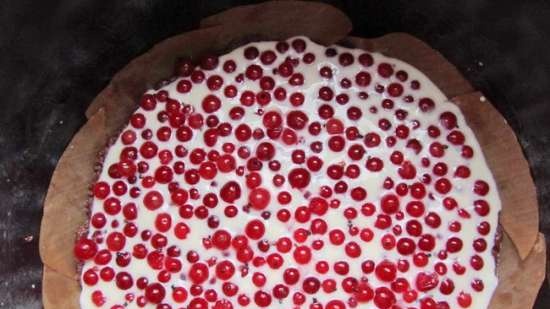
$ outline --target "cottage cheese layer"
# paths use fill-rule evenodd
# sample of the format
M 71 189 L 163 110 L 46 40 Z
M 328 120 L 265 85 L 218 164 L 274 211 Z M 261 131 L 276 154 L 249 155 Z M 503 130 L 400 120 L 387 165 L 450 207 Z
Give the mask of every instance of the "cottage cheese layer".
M 472 131 L 461 113 L 426 76 L 407 63 L 378 54 L 337 46 L 323 47 L 302 36 L 282 42 L 255 42 L 218 57 L 206 57 L 197 68 L 184 61 L 177 66 L 178 77 L 158 90 L 149 90 L 114 144 L 108 149 L 100 176 L 93 188 L 89 229 L 75 244 L 75 254 L 82 262 L 80 305 L 82 309 L 101 308 L 292 308 L 331 309 L 354 308 L 459 308 L 486 309 L 497 284 L 493 252 L 501 205 L 495 183 Z

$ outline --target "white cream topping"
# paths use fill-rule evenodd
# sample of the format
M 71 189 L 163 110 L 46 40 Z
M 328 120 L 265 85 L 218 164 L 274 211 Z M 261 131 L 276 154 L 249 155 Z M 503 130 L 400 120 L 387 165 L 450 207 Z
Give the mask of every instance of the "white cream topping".
M 243 234 L 246 223 L 255 217 L 262 220 L 267 228 L 264 238 L 272 245 L 283 236 L 291 237 L 297 227 L 309 228 L 309 223 L 298 223 L 292 218 L 286 223 L 280 222 L 275 215 L 280 208 L 288 208 L 293 215 L 296 207 L 309 204 L 302 191 L 291 187 L 288 180 L 280 187 L 275 187 L 271 180 L 276 173 L 286 176 L 291 169 L 298 166 L 290 158 L 292 150 L 299 148 L 305 151 L 307 158 L 315 154 L 324 161 L 321 171 L 311 173 L 311 181 L 307 188 L 313 198 L 323 184 L 332 187 L 336 181 L 329 178 L 325 172 L 331 164 L 352 163 L 346 152 L 351 144 L 364 144 L 362 139 L 347 141 L 344 151 L 335 153 L 327 145 L 329 135 L 324 127 L 318 136 L 312 136 L 306 128 L 298 131 L 299 143 L 293 147 L 267 137 L 259 141 L 251 139 L 243 143 L 236 140 L 234 134 L 219 138 L 214 148 L 223 153 L 220 145 L 229 141 L 237 146 L 248 146 L 253 155 L 259 142 L 270 141 L 276 148 L 275 159 L 281 162 L 281 171 L 270 171 L 265 161 L 261 172 L 262 186 L 271 192 L 271 202 L 265 210 L 272 212 L 269 220 L 263 220 L 258 210 L 242 211 L 241 207 L 249 202 L 244 176 L 219 171 L 213 180 L 201 180 L 193 187 L 185 182 L 183 175 L 174 174 L 174 179 L 184 189 L 197 188 L 201 198 L 186 202 L 196 207 L 202 204 L 202 198 L 208 192 L 217 192 L 227 181 L 234 180 L 241 184 L 241 197 L 233 203 L 240 210 L 235 218 L 227 218 L 224 214 L 225 202 L 220 199 L 216 208 L 209 208 L 209 214 L 220 218 L 220 227 L 210 230 L 205 220 L 180 218 L 177 207 L 171 202 L 167 184 L 157 184 L 152 188 L 162 193 L 165 204 L 154 212 L 144 207 L 142 201 L 149 189 L 143 187 L 140 180 L 129 186 L 141 188 L 141 196 L 133 199 L 128 193 L 118 197 L 122 206 L 132 201 L 138 206 L 138 218 L 133 221 L 139 229 L 135 237 L 127 238 L 123 251 L 131 252 L 135 244 L 145 243 L 151 252 L 150 242 L 142 242 L 140 232 L 149 228 L 154 234 L 156 214 L 166 212 L 172 216 L 172 227 L 178 222 L 185 222 L 191 230 L 186 240 L 175 238 L 172 228 L 165 235 L 168 239 L 168 246 L 175 245 L 181 249 L 182 274 L 187 275 L 190 266 L 185 257 L 189 250 L 198 251 L 202 262 L 212 257 L 233 260 L 237 270 L 230 280 L 239 287 L 238 295 L 228 298 L 222 293 L 220 280 L 203 283 L 204 290 L 211 288 L 217 292 L 218 299 L 227 298 L 238 308 L 237 296 L 244 292 L 251 300 L 248 307 L 255 308 L 254 293 L 258 288 L 252 282 L 252 275 L 256 270 L 266 275 L 268 283 L 260 289 L 269 293 L 275 284 L 284 283 L 282 270 L 293 266 L 300 270 L 301 278 L 297 285 L 290 286 L 290 295 L 281 301 L 274 299 L 269 308 L 294 308 L 292 293 L 301 290 L 301 280 L 312 275 L 320 280 L 336 278 L 338 286 L 335 292 L 328 294 L 321 289 L 312 297 L 306 293 L 307 301 L 301 306 L 307 309 L 314 299 L 323 304 L 335 298 L 346 302 L 351 295 L 343 291 L 339 283 L 347 276 L 366 277 L 372 288 L 391 285 L 378 279 L 374 273 L 362 274 L 361 261 L 372 260 L 377 263 L 385 259 L 395 262 L 402 257 L 410 262 L 410 268 L 406 273 L 397 272 L 397 276 L 407 279 L 413 289 L 417 273 L 425 271 L 433 271 L 435 263 L 440 262 L 447 266 L 447 274 L 439 276 L 439 281 L 451 277 L 456 289 L 449 295 L 443 295 L 437 287 L 426 293 L 419 293 L 417 301 L 405 304 L 400 293 L 396 293 L 397 306 L 419 308 L 420 299 L 429 295 L 437 301 L 446 301 L 451 308 L 460 308 L 456 299 L 461 291 L 472 295 L 471 309 L 486 309 L 497 284 L 494 258 L 491 254 L 501 205 L 495 183 L 474 135 L 461 113 L 425 75 L 404 62 L 371 52 L 375 64 L 365 69 L 356 59 L 364 50 L 332 46 L 340 53 L 349 51 L 355 58 L 353 65 L 343 67 L 338 62 L 338 57 L 325 57 L 325 47 L 303 38 L 307 45 L 306 51 L 316 55 L 313 64 L 300 63 L 293 71 L 303 73 L 304 85 L 290 86 L 287 79 L 271 73 L 287 56 L 301 59 L 303 55 L 290 48 L 284 55 L 277 53 L 277 60 L 271 65 L 261 64 L 259 57 L 251 61 L 244 58 L 243 51 L 247 46 L 256 46 L 260 51 L 275 50 L 275 42 L 252 43 L 219 57 L 219 66 L 214 71 L 205 71 L 206 77 L 216 74 L 223 78 L 224 84 L 221 89 L 213 92 L 207 88 L 206 81 L 193 85 L 190 92 L 183 94 L 175 90 L 181 77 L 162 88 L 168 92 L 170 98 L 191 106 L 202 113 L 201 100 L 212 92 L 222 100 L 221 108 L 214 113 L 221 122 L 230 122 L 234 128 L 242 122 L 253 128 L 264 128 L 257 103 L 250 107 L 242 106 L 238 100 L 243 90 L 260 91 L 257 81 L 235 82 L 235 76 L 252 63 L 262 66 L 264 74 L 273 77 L 276 85 L 287 89 L 287 98 L 281 103 L 272 97 L 271 102 L 263 108 L 264 112 L 275 110 L 283 114 L 283 124 L 290 110 L 305 110 L 310 122 L 327 123 L 318 116 L 318 107 L 325 103 L 334 107 L 334 116 L 347 126 L 356 126 L 361 134 L 377 132 L 383 142 L 376 148 L 367 148 L 364 158 L 355 162 L 362 170 L 357 179 L 342 178 L 349 186 L 345 194 L 332 194 L 342 202 L 338 209 L 330 208 L 322 218 L 328 223 L 328 230 L 341 229 L 347 235 L 344 245 L 332 245 L 327 235 L 311 235 L 304 244 L 309 246 L 316 239 L 324 240 L 324 247 L 319 251 L 312 250 L 313 259 L 308 265 L 298 265 L 290 252 L 281 254 L 285 260 L 282 268 L 273 271 L 267 264 L 257 268 L 250 264 L 249 275 L 242 279 L 234 250 L 203 249 L 202 241 L 218 229 L 229 230 L 232 235 Z M 392 229 L 381 231 L 373 226 L 380 211 L 380 198 L 395 189 L 386 190 L 382 186 L 383 180 L 390 176 L 396 184 L 418 182 L 425 172 L 432 177 L 432 183 L 425 187 L 434 199 L 422 198 L 427 212 L 440 214 L 441 224 L 436 230 L 429 227 L 419 217 L 425 232 L 436 236 L 436 246 L 426 266 L 417 268 L 412 261 L 412 255 L 402 256 L 394 249 L 387 251 L 380 246 L 380 238 Z M 106 301 L 102 308 L 125 304 L 126 308 L 139 308 L 135 301 L 125 301 L 125 294 L 133 293 L 136 298 L 145 292 L 134 285 L 139 277 L 146 277 L 151 282 L 157 282 L 157 271 L 150 268 L 146 259 L 132 258 L 131 263 L 123 269 L 115 264 L 115 253 L 109 265 L 117 273 L 121 270 L 129 272 L 135 281 L 133 287 L 125 291 L 118 289 L 114 279 L 109 282 L 99 281 L 95 286 L 88 286 L 83 281 L 80 302 L 82 309 L 96 308 L 90 295 L 97 290 L 103 291 Z M 147 128 L 153 131 L 152 141 L 162 150 L 169 149 L 173 154 L 176 145 L 183 145 L 190 151 L 195 148 L 208 149 L 201 135 L 208 127 L 195 130 L 191 141 L 184 143 L 177 141 L 174 128 L 169 142 L 159 141 L 155 133 L 159 127 L 169 125 L 158 120 L 157 113 L 165 108 L 165 103 L 157 102 L 155 110 L 147 111 L 140 107 L 135 111 L 146 116 L 145 129 L 126 128 L 136 131 L 137 139 L 131 146 L 139 148 L 144 141 L 140 132 Z M 461 157 L 461 147 L 452 145 L 445 139 L 449 131 L 439 125 L 442 134 L 434 139 L 427 135 L 428 124 L 438 125 L 440 113 L 451 110 L 457 117 L 459 130 L 465 135 L 465 144 L 473 148 L 474 155 L 470 160 Z M 390 154 L 397 149 L 416 166 L 417 174 L 413 180 L 402 180 L 397 172 L 399 167 L 389 161 Z M 374 239 L 368 243 L 348 233 L 348 221 L 342 213 L 349 206 L 356 208 L 359 214 L 351 223 L 360 229 L 367 227 L 374 231 Z M 375 92 L 374 85 L 386 85 L 399 81 L 404 87 L 403 95 L 394 99 L 395 107 L 390 110 L 382 108 L 381 102 L 388 94 Z M 446 195 L 438 194 L 432 186 L 438 177 L 431 170 L 437 161 L 445 162 L 449 169 L 446 176 L 454 186 Z M 120 136 L 108 151 L 99 180 L 112 185 L 116 180 L 109 176 L 107 168 L 118 161 L 124 146 Z M 185 303 L 176 305 L 171 296 L 171 286 L 185 287 L 188 292 L 191 284 L 184 276 L 173 274 L 169 282 L 163 284 L 167 291 L 164 302 L 175 308 L 185 308 L 193 297 L 189 295 Z M 333 100 L 329 103 L 318 98 L 318 89 L 323 86 L 331 86 L 335 95 L 346 92 L 351 100 L 343 106 Z M 446 239 L 457 235 L 464 243 L 459 253 L 452 253 L 444 260 L 437 259 L 437 253 L 445 248 Z M 402 83 L 394 75 L 385 79 L 376 73 L 377 64 L 390 63 L 395 71 L 402 70 L 408 73 L 408 80 Z M 106 237 L 113 230 L 122 232 L 125 220 L 122 212 L 114 216 L 107 215 L 107 225 L 98 231 Z M 396 145 L 388 149 L 385 140 L 400 122 L 410 128 L 409 139 L 397 139 Z M 412 218 L 405 210 L 405 206 L 413 197 L 407 195 L 399 199 L 404 218 L 398 221 L 392 214 L 392 226 L 399 224 L 404 232 L 395 239 L 405 236 L 418 240 L 405 232 L 405 223 Z M 444 196 L 452 196 L 472 217 L 468 219 L 461 218 L 456 210 L 447 210 L 441 205 Z M 376 156 L 385 163 L 381 172 L 370 172 L 364 167 L 368 156 Z M 350 239 L 360 244 L 362 252 L 359 258 L 350 258 L 344 251 L 344 246 Z M 428 146 L 435 141 L 448 145 L 443 158 L 437 159 L 430 155 Z M 481 217 L 473 209 L 476 199 L 485 199 L 491 206 L 489 216 Z M 489 193 L 482 197 L 472 192 L 473 182 L 482 179 L 490 185 Z M 356 186 L 362 186 L 369 193 L 365 201 L 355 202 L 348 193 Z M 354 75 L 360 71 L 368 71 L 372 79 L 368 87 L 357 87 Z M 293 91 L 300 91 L 306 96 L 303 106 L 293 107 L 287 99 Z M 347 261 L 351 269 L 345 277 L 334 273 L 332 265 L 338 261 Z M 422 112 L 418 107 L 418 99 L 429 96 L 436 104 L 431 112 Z M 241 106 L 247 111 L 242 119 L 234 121 L 228 117 L 229 110 L 235 106 Z M 460 165 L 468 166 L 472 174 L 466 179 L 453 177 L 454 169 Z M 363 114 L 359 121 L 349 120 L 345 112 L 351 106 L 359 107 Z M 360 209 L 365 202 L 375 203 L 377 211 L 373 216 L 362 216 Z M 487 250 L 476 253 L 471 243 L 480 236 L 487 240 Z M 280 206 L 276 193 L 284 190 L 292 194 L 292 203 Z M 484 267 L 476 272 L 468 262 L 475 253 L 483 258 Z M 321 275 L 315 271 L 315 261 L 326 260 L 330 266 L 329 272 Z M 229 84 L 236 85 L 239 93 L 235 98 L 224 97 L 223 88 Z M 419 155 L 405 145 L 412 137 L 424 145 Z M 223 72 L 222 65 L 229 58 L 236 62 L 237 70 L 233 73 Z M 483 237 L 475 229 L 484 220 L 491 225 L 491 232 Z M 92 215 L 103 211 L 103 199 L 94 198 L 91 207 Z M 145 161 L 150 165 L 146 175 L 152 175 L 161 164 L 156 157 Z M 319 69 L 324 66 L 332 67 L 333 78 L 329 80 L 319 76 Z M 382 117 L 391 120 L 392 128 L 386 132 L 380 129 L 377 122 Z M 313 141 L 323 141 L 323 152 L 314 154 L 308 146 Z M 456 260 L 468 269 L 463 275 L 454 274 L 452 265 Z M 483 279 L 484 290 L 478 293 L 471 288 L 473 279 Z M 463 225 L 459 233 L 449 232 L 448 225 L 455 220 Z M 397 108 L 408 112 L 407 118 L 402 122 L 393 115 Z M 180 159 L 185 163 L 186 169 L 199 167 L 189 162 L 189 157 L 179 158 L 175 154 L 172 163 Z M 102 269 L 92 259 L 84 263 L 83 272 L 91 268 Z M 345 77 L 352 81 L 352 86 L 344 90 L 338 82 Z M 358 304 L 358 308 L 377 308 L 372 300 Z M 426 169 L 421 165 L 422 157 L 429 157 L 431 164 Z M 420 81 L 420 90 L 410 89 L 411 80 Z M 234 154 L 238 166 L 246 165 L 246 161 Z M 410 94 L 415 102 L 405 103 L 402 98 Z M 358 98 L 360 90 L 370 95 L 364 100 Z M 412 120 L 420 121 L 419 129 L 412 129 Z M 278 251 L 274 245 L 263 256 Z M 114 219 L 120 223 L 116 229 L 110 226 Z M 89 237 L 98 230 L 90 225 Z M 215 267 L 210 267 L 210 276 L 215 278 Z M 375 105 L 378 113 L 368 111 Z M 157 308 L 150 303 L 143 308 Z M 107 248 L 104 241 L 98 248 Z M 154 94 L 159 91 L 151 90 L 146 93 Z M 254 251 L 259 252 L 254 243 Z

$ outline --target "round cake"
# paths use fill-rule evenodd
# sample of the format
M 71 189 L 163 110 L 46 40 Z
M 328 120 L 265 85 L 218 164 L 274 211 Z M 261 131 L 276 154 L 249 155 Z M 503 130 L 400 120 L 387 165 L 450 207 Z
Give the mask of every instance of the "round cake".
M 495 250 L 500 202 L 496 186 L 479 145 L 461 113 L 424 74 L 404 62 L 375 53 L 338 46 L 323 47 L 302 36 L 283 41 L 251 43 L 222 56 L 206 56 L 196 66 L 187 60 L 177 63 L 175 78 L 144 95 L 128 123 L 106 152 L 97 182 L 93 185 L 89 226 L 77 241 L 73 252 L 81 262 L 81 308 L 154 308 L 223 309 L 248 307 L 332 309 L 355 308 L 404 309 L 487 308 L 497 284 Z

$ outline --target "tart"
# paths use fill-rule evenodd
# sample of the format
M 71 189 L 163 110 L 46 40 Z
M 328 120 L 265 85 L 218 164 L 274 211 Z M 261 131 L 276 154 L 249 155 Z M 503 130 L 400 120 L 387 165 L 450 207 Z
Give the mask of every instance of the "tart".
M 90 223 L 75 245 L 74 254 L 82 262 L 80 308 L 242 308 L 247 307 L 294 308 L 487 308 L 497 283 L 495 255 L 498 218 L 501 205 L 495 183 L 476 138 L 461 113 L 425 75 L 404 62 L 375 53 L 338 46 L 321 46 L 304 37 L 295 37 L 281 42 L 254 42 L 221 56 L 206 56 L 196 66 L 187 60 L 177 63 L 177 76 L 156 89 L 147 90 L 125 127 L 106 152 L 100 173 L 92 191 Z

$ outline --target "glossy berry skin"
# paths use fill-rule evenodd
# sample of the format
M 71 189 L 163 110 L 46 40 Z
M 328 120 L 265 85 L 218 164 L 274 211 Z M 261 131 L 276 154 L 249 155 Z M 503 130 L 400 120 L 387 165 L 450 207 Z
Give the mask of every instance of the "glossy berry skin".
M 288 176 L 289 182 L 290 183 L 292 187 L 297 188 L 299 189 L 304 188 L 310 183 L 311 177 L 309 171 L 303 168 L 296 168 L 291 170 Z
M 246 235 L 252 239 L 256 240 L 261 238 L 264 235 L 265 231 L 265 225 L 259 220 L 256 219 L 249 222 L 248 223 L 245 228 Z
M 93 258 L 96 254 L 98 250 L 97 244 L 93 241 L 89 239 L 84 238 L 80 238 L 76 243 L 74 247 L 74 253 L 77 258 L 82 261 L 87 260 Z
M 165 289 L 162 285 L 158 283 L 154 283 L 147 286 L 145 293 L 146 299 L 150 302 L 154 304 L 158 304 L 162 302 L 165 297 L 166 293 Z
M 249 194 L 249 200 L 251 207 L 255 209 L 260 210 L 264 209 L 269 205 L 271 198 L 270 194 L 268 190 L 264 188 L 254 188 L 256 189 L 251 190 Z
M 392 262 L 388 261 L 382 261 L 381 263 L 376 266 L 375 271 L 376 275 L 380 280 L 390 282 L 394 280 L 396 276 L 396 271 L 397 271 L 396 267 Z
M 221 188 L 220 192 L 220 196 L 222 200 L 228 203 L 232 203 L 239 199 L 241 196 L 241 188 L 240 186 L 237 182 L 233 181 L 229 181 Z

